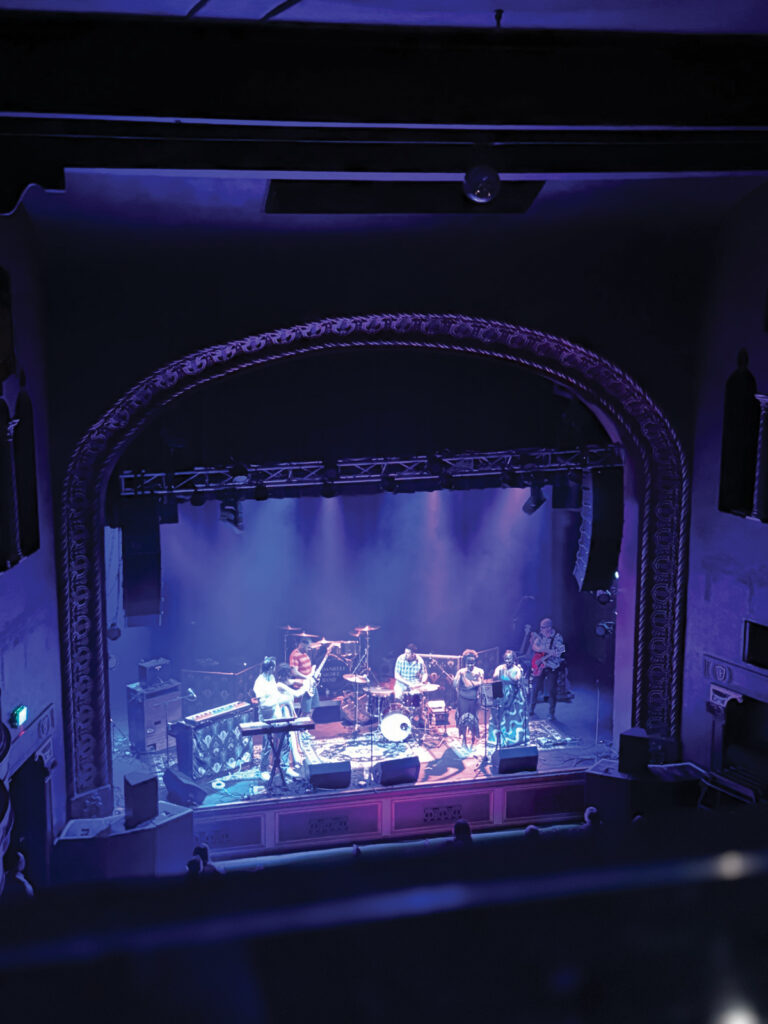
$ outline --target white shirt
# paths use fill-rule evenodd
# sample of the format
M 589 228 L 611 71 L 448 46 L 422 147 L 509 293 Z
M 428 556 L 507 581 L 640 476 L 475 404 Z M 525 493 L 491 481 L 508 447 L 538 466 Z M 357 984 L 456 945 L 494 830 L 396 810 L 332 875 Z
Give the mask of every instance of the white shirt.
M 286 717 L 293 714 L 293 692 L 282 684 L 278 683 L 273 673 L 262 673 L 256 678 L 253 688 L 254 696 L 259 700 L 259 714 L 262 719 L 278 717 Z

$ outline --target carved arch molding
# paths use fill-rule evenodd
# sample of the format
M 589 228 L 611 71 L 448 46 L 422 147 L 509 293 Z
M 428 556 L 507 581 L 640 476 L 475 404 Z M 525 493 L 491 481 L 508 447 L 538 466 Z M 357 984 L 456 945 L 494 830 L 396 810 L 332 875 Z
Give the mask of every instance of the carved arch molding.
M 64 712 L 68 762 L 69 816 L 96 816 L 111 811 L 112 793 L 105 615 L 103 532 L 106 486 L 120 454 L 153 416 L 176 398 L 213 380 L 282 358 L 345 348 L 412 347 L 486 356 L 524 367 L 566 387 L 614 423 L 638 481 L 639 520 L 633 708 L 633 723 L 660 735 L 679 737 L 689 481 L 685 458 L 673 428 L 647 393 L 615 364 L 567 340 L 504 323 L 454 315 L 398 314 L 328 319 L 213 346 L 166 365 L 128 391 L 83 437 L 71 459 L 64 485 L 61 540 Z

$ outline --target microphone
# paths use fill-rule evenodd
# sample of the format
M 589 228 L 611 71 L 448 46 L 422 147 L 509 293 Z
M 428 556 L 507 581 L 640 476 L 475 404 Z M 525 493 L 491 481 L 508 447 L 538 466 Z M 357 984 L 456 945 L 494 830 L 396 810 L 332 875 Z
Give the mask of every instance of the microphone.
M 197 700 L 197 696 L 193 689 L 189 688 L 186 695 L 186 699 L 193 701 Z

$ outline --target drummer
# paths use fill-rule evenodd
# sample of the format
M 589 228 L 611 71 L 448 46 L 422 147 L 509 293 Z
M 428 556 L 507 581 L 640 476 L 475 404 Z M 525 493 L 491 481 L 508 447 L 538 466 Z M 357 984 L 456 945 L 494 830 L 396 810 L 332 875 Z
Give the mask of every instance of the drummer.
M 427 671 L 424 661 L 417 652 L 416 644 L 408 643 L 405 647 L 404 653 L 399 656 L 396 662 L 394 671 L 395 681 L 395 686 L 394 690 L 396 699 L 400 700 L 407 694 L 411 692 L 418 692 L 418 687 L 427 681 Z

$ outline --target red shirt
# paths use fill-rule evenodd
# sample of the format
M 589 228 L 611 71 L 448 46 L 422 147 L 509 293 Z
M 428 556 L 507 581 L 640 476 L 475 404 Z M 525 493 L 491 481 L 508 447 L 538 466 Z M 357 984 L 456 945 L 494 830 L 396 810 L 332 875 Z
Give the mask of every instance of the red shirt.
M 312 670 L 312 664 L 309 655 L 297 648 L 290 653 L 289 663 L 291 667 L 295 668 L 304 676 L 308 676 Z

